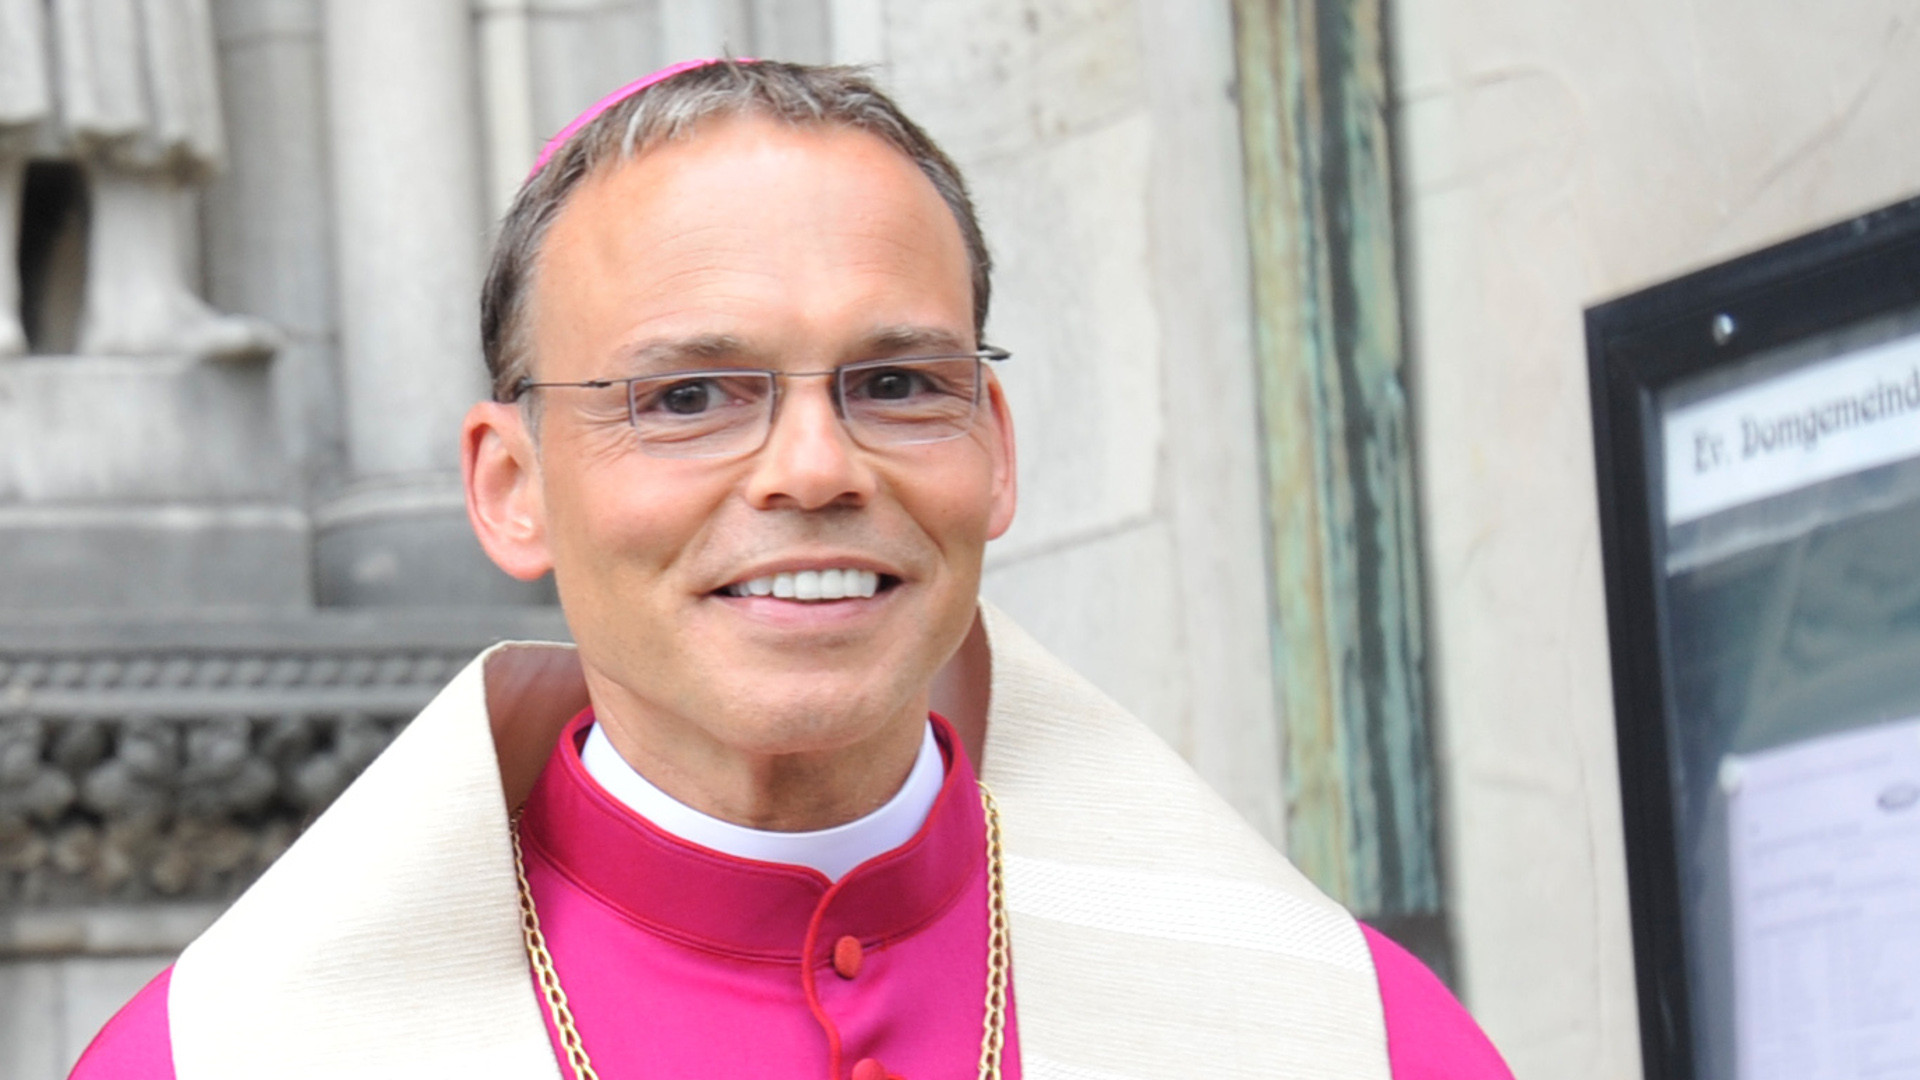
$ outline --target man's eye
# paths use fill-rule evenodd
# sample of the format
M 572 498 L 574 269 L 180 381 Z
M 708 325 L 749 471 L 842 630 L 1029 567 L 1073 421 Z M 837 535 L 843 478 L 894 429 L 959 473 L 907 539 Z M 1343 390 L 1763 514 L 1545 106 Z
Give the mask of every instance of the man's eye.
M 724 402 L 724 393 L 712 380 L 689 380 L 664 387 L 639 404 L 643 410 L 654 409 L 677 415 L 688 416 L 700 414 Z
M 930 381 L 924 373 L 904 368 L 883 368 L 865 374 L 852 389 L 857 397 L 877 401 L 902 401 L 931 390 Z

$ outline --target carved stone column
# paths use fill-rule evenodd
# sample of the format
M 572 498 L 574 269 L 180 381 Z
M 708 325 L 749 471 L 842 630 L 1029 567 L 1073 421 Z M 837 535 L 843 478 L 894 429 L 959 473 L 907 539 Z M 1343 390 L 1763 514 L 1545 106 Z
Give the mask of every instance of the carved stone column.
M 464 411 L 486 391 L 475 315 L 483 255 L 482 163 L 471 10 L 466 0 L 425 0 L 401 5 L 373 0 L 334 0 L 325 6 L 324 31 L 333 164 L 335 245 L 348 482 L 315 514 L 319 602 L 353 606 L 518 602 L 538 598 L 542 590 L 511 581 L 488 564 L 466 525 L 458 473 L 458 430 Z

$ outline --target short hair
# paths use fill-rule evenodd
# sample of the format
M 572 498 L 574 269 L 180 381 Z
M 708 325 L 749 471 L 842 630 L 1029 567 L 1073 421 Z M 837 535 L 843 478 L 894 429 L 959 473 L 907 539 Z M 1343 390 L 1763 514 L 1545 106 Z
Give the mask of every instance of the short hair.
M 975 333 L 983 334 L 989 305 L 991 261 L 966 183 L 954 162 L 859 68 L 727 59 L 696 67 L 649 85 L 601 113 L 567 140 L 521 187 L 499 230 L 481 296 L 481 343 L 497 401 L 513 401 L 519 384 L 530 376 L 529 306 L 534 273 L 545 234 L 581 183 L 614 163 L 632 160 L 665 141 L 686 138 L 703 122 L 746 114 L 795 124 L 849 128 L 873 134 L 908 156 L 934 186 L 957 220 L 969 258 Z

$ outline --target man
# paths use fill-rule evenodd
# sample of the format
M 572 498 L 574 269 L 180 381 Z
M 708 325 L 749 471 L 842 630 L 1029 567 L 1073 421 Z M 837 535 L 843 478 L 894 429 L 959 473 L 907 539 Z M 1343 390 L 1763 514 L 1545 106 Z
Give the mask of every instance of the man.
M 719 61 L 673 68 L 606 99 L 550 145 L 504 224 L 484 300 L 484 335 L 497 398 L 469 414 L 464 445 L 470 512 L 481 542 L 503 570 L 526 579 L 551 571 L 578 647 L 501 646 L 465 671 L 261 881 L 98 1036 L 78 1077 L 432 1076 L 1077 1077 L 1506 1077 L 1496 1053 L 1432 975 L 1321 896 L 1214 797 L 1168 748 L 976 598 L 984 545 L 1009 527 L 1015 504 L 1012 422 L 982 344 L 990 266 L 963 182 L 947 158 L 864 78 L 841 69 Z

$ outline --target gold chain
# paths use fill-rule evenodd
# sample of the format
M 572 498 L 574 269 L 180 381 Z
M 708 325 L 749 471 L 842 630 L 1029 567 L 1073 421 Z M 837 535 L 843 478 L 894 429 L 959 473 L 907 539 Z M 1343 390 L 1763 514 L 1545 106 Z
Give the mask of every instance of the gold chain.
M 999 1080 L 1004 1037 L 1006 989 L 1010 970 L 1010 941 L 1005 908 L 999 814 L 991 792 L 983 781 L 978 785 L 985 814 L 989 896 L 989 933 L 985 1017 L 979 1067 L 979 1080 Z M 598 1080 L 580 1036 L 543 935 L 526 874 L 519 830 L 520 812 L 515 811 L 510 830 L 520 902 L 522 935 L 527 953 L 576 1080 Z
M 1010 944 L 1005 907 L 999 817 L 996 803 L 989 788 L 981 781 L 979 789 L 985 815 L 989 884 L 989 930 L 987 982 L 985 996 L 985 1017 L 979 1069 L 979 1080 L 999 1080 L 1004 1034 L 1006 988 L 1010 970 Z
M 584 1047 L 546 944 L 525 871 L 519 828 L 520 812 L 516 810 L 510 828 L 520 900 L 522 935 L 529 958 L 538 977 L 543 994 L 565 1049 L 576 1080 L 598 1080 Z

